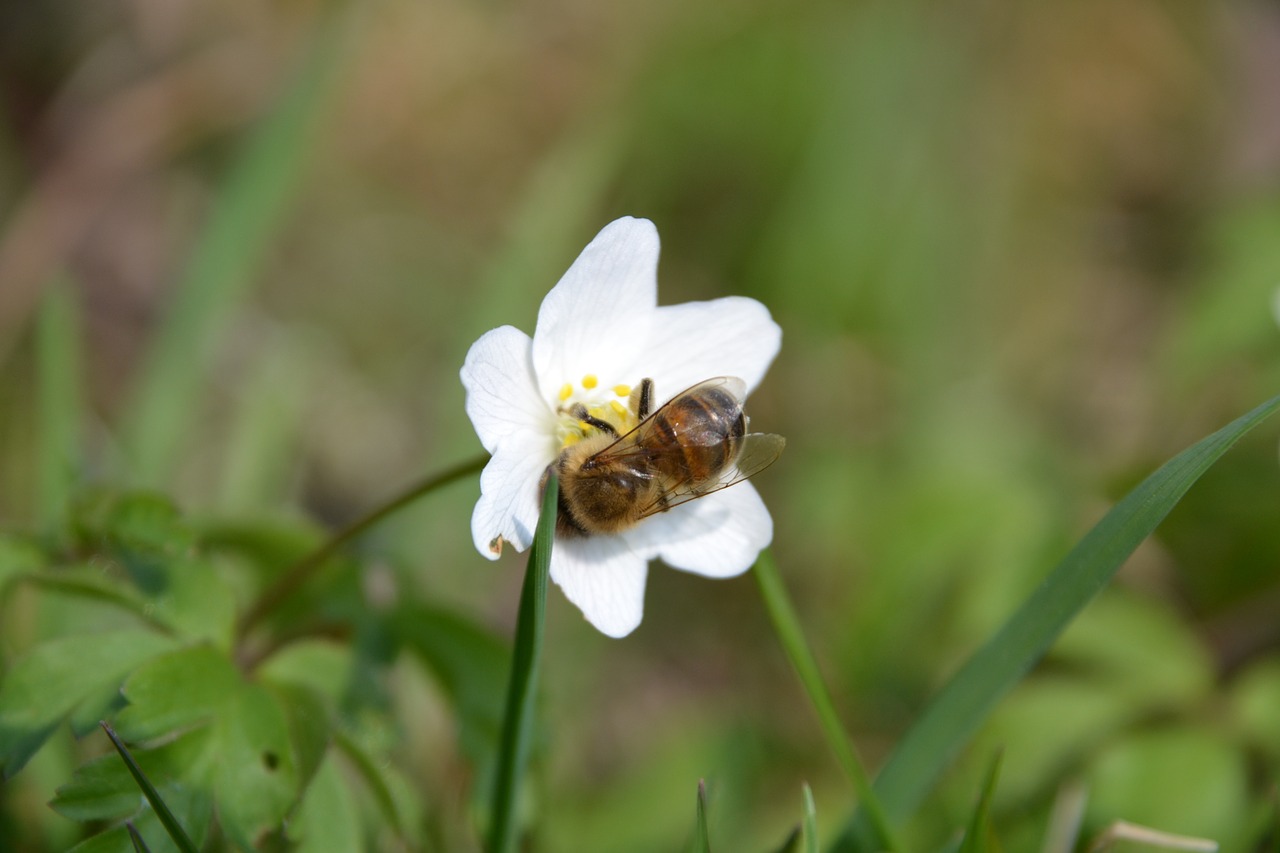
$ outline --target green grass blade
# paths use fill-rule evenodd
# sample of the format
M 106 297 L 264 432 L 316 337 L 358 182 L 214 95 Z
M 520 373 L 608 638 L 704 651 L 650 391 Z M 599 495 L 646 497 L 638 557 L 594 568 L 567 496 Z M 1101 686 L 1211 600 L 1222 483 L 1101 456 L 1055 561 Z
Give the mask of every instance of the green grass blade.
M 197 853 L 196 847 L 154 787 L 144 774 L 128 750 L 110 726 L 104 721 L 101 725 L 123 760 L 169 836 L 182 853 Z
M 804 806 L 803 821 L 804 847 L 805 853 L 819 853 L 817 828 L 816 807 L 810 786 L 806 782 L 803 786 L 803 798 Z
M 131 822 L 126 821 L 125 826 L 130 838 L 132 844 L 136 853 L 150 853 L 150 849 L 141 835 Z
M 56 282 L 49 288 L 39 315 L 37 332 L 39 408 L 38 497 L 39 520 L 46 531 L 52 531 L 63 520 L 70 495 L 78 476 L 81 417 L 81 361 L 78 307 L 70 283 L 64 280 Z
M 991 761 L 982 790 L 960 848 L 960 853 L 989 853 L 992 849 L 989 844 L 990 820 L 990 808 L 1001 766 L 1002 754 L 998 751 Z
M 508 853 L 515 850 L 519 833 L 518 794 L 532 739 L 538 670 L 544 633 L 546 595 L 559 492 L 558 479 L 552 474 L 546 484 L 541 513 L 530 554 L 518 612 L 511 674 L 496 769 L 489 837 L 487 847 L 488 853 Z
M 707 797 L 705 780 L 700 780 L 698 785 L 696 801 L 696 821 L 695 842 L 693 847 L 694 853 L 710 853 L 709 830 L 707 816 Z
M 852 783 L 860 803 L 871 821 L 878 849 L 889 850 L 902 849 L 894 840 L 890 823 L 865 770 L 844 730 L 815 658 L 806 641 L 769 549 L 760 554 L 753 571 L 778 638 L 817 713 L 829 746 Z
M 340 48 L 345 29 L 341 15 L 322 23 L 309 56 L 293 86 L 247 142 L 227 176 L 176 290 L 168 316 L 150 350 L 124 435 L 134 472 L 141 485 L 163 486 L 181 449 L 181 441 L 198 415 L 205 385 L 203 374 L 222 327 L 253 278 L 295 192 L 315 136 L 316 123 L 336 82 L 343 52 Z
M 874 784 L 888 815 L 895 820 L 905 820 L 999 701 L 1036 663 L 1077 614 L 1102 589 L 1128 557 L 1174 507 L 1193 483 L 1242 436 L 1280 408 L 1280 397 L 1275 397 L 1175 456 L 1133 490 L 1086 535 L 1002 627 L 949 681 L 896 747 Z M 856 850 L 863 819 L 852 821 L 834 849 L 842 851 Z

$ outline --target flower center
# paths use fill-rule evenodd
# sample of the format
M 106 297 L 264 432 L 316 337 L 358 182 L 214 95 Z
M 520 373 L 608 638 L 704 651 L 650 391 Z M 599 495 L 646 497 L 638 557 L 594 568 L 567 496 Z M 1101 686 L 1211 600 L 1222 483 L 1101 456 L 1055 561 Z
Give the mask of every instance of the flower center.
M 603 386 L 595 374 L 586 374 L 578 384 L 566 382 L 559 391 L 557 404 L 556 439 L 561 449 L 571 446 L 585 438 L 606 431 L 599 424 L 607 424 L 620 435 L 627 433 L 640 422 L 630 403 L 632 387 L 626 384 Z

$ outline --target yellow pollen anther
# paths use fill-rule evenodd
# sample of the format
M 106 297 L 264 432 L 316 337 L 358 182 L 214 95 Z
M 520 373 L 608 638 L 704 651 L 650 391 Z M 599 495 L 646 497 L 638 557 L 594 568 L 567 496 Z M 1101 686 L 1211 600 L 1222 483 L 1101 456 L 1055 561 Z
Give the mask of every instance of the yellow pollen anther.
M 610 406 L 615 413 L 620 417 L 624 417 L 627 415 L 628 411 L 622 404 L 617 401 L 611 401 Z
M 571 384 L 567 383 L 561 387 L 559 394 L 559 398 L 562 402 L 567 400 L 573 394 L 573 388 Z
M 627 385 L 621 384 L 616 386 L 612 389 L 618 397 L 626 398 L 630 396 L 632 391 L 631 387 Z
M 597 376 L 593 374 L 589 374 L 583 377 L 582 382 L 583 387 L 588 390 L 593 389 L 597 386 L 598 382 Z
M 584 433 L 592 429 L 591 425 L 585 421 L 579 419 L 578 424 L 579 429 Z

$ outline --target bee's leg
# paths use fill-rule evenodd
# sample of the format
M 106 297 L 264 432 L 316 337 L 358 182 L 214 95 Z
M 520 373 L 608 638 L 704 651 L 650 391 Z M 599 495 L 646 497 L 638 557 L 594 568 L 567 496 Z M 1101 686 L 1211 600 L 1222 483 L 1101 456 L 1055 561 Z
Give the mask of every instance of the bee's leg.
M 644 378 L 639 385 L 632 392 L 629 402 L 632 409 L 640 420 L 646 419 L 652 412 L 653 389 L 654 385 L 653 380 L 649 378 Z
M 614 426 L 608 422 L 594 416 L 589 413 L 584 405 L 580 403 L 574 406 L 570 411 L 573 417 L 581 421 L 598 430 L 608 434 L 616 438 L 619 434 Z

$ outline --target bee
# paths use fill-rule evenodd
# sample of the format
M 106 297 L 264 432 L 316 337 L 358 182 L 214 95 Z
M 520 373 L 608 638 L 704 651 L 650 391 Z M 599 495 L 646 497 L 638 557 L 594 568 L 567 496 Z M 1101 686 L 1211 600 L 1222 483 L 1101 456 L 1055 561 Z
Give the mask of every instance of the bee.
M 565 538 L 615 534 L 631 528 L 646 518 L 742 482 L 772 464 L 782 452 L 786 439 L 777 435 L 747 432 L 747 418 L 743 410 L 747 384 L 738 377 L 718 377 L 695 384 L 652 412 L 653 382 L 646 378 L 630 397 L 630 406 L 640 423 L 624 434 L 607 421 L 592 416 L 581 403 L 568 412 L 595 431 L 564 450 L 547 471 L 554 470 L 560 481 L 557 533 Z

